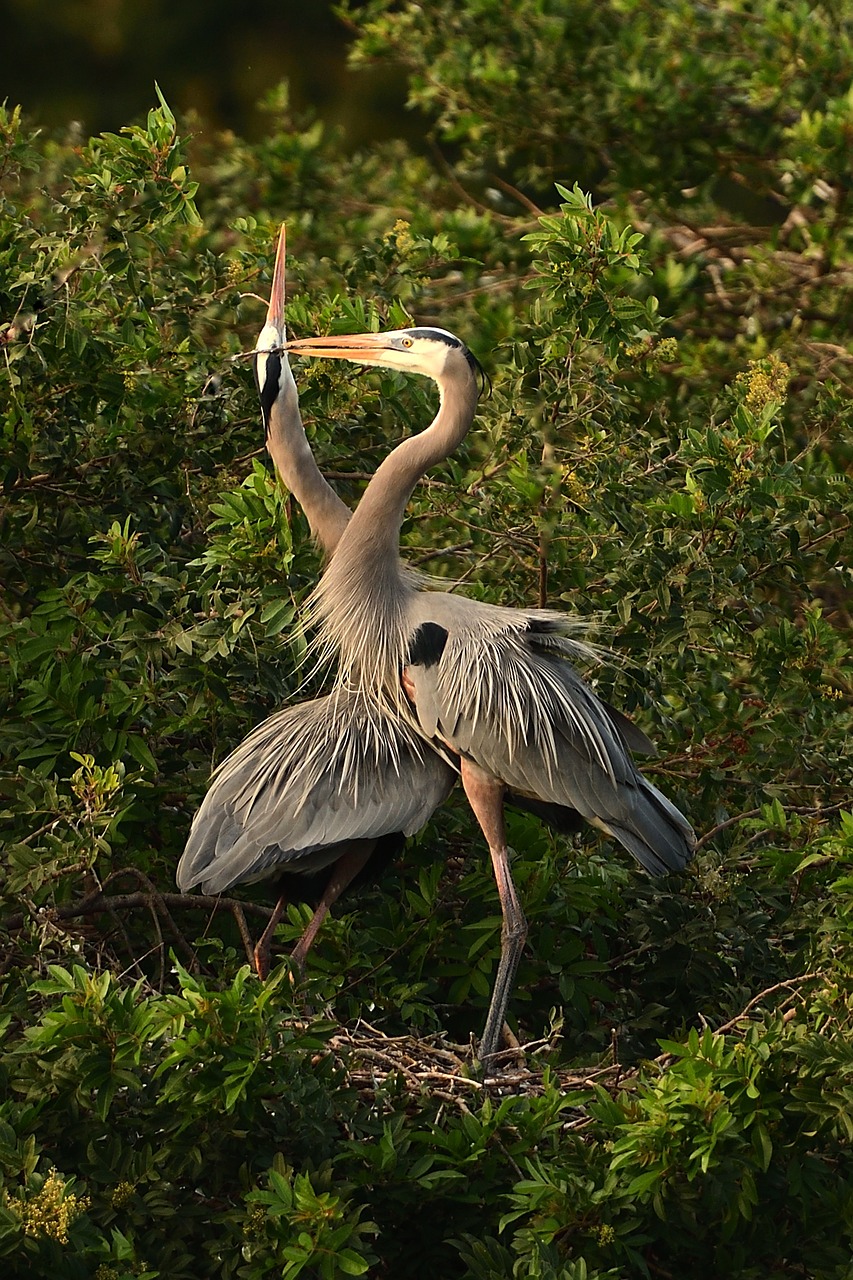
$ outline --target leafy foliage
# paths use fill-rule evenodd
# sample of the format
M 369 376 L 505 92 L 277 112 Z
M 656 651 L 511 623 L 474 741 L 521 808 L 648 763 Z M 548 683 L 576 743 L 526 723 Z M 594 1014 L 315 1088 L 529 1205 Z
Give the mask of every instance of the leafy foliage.
M 0 1256 L 8 1276 L 461 1276 L 586 1280 L 627 1275 L 850 1277 L 853 931 L 850 781 L 849 216 L 851 25 L 835 5 L 666 3 L 401 5 L 375 0 L 351 12 L 357 58 L 403 58 L 438 147 L 453 148 L 453 176 L 395 143 L 350 157 L 315 122 L 291 118 L 284 88 L 269 101 L 266 141 L 187 139 L 160 94 L 145 123 L 92 140 L 36 136 L 17 109 L 0 113 L 0 340 L 3 352 L 0 655 L 3 958 L 0 964 Z M 387 1036 L 443 1033 L 464 1041 L 483 1019 L 501 935 L 496 895 L 471 817 L 453 800 L 381 884 L 325 925 L 304 990 L 293 990 L 285 964 L 261 987 L 244 966 L 239 914 L 173 895 L 173 870 L 211 767 L 268 711 L 305 691 L 300 607 L 320 568 L 303 520 L 266 466 L 248 359 L 261 318 L 276 224 L 286 215 L 292 249 L 289 325 L 300 334 L 438 322 L 461 333 L 488 365 L 494 387 L 465 446 L 418 489 L 404 534 L 410 560 L 488 600 L 562 605 L 595 631 L 612 656 L 589 677 L 659 741 L 661 757 L 643 766 L 691 817 L 703 841 L 685 878 L 651 885 L 592 832 L 567 845 L 524 815 L 510 815 L 517 879 L 532 929 L 511 1011 L 542 1072 L 535 1091 L 413 1092 L 410 1078 L 376 1065 L 371 1088 L 356 1083 L 336 1031 L 362 1017 Z M 304 417 L 321 462 L 350 502 L 391 444 L 429 419 L 431 391 L 388 374 L 314 365 L 298 370 Z M 277 937 L 286 946 L 304 928 L 306 908 L 294 904 Z M 264 917 L 262 890 L 245 895 L 247 918 Z

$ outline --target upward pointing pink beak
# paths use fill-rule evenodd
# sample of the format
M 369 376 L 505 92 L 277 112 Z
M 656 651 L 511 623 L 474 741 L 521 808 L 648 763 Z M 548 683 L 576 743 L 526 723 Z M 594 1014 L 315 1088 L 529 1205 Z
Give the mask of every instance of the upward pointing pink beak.
M 267 323 L 282 331 L 285 325 L 286 279 L 285 259 L 286 255 L 286 229 L 285 224 L 281 224 L 276 255 L 270 299 L 267 314 Z

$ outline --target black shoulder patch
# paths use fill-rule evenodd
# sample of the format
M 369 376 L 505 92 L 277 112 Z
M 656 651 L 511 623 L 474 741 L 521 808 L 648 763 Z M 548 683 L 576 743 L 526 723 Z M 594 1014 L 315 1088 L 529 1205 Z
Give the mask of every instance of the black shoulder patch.
M 410 639 L 406 664 L 422 666 L 427 668 L 438 664 L 444 651 L 448 637 L 448 631 L 439 625 L 431 622 L 422 623 L 414 633 Z
M 553 634 L 559 630 L 559 625 L 555 622 L 548 619 L 540 619 L 532 618 L 528 620 L 525 630 L 529 634 Z
M 264 366 L 264 381 L 262 386 L 261 384 L 256 364 L 255 374 L 260 398 L 262 417 L 266 434 L 269 434 L 269 422 L 272 408 L 279 393 L 280 387 L 281 365 L 281 355 L 277 352 L 270 352 L 267 356 Z

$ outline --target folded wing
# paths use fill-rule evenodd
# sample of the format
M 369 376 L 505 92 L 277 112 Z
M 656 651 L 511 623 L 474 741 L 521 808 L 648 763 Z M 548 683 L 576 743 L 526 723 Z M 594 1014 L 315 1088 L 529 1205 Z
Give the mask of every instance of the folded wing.
M 402 721 L 356 693 L 341 692 L 283 709 L 258 726 L 218 768 L 193 824 L 176 876 L 182 892 L 200 885 L 206 893 L 219 893 L 233 885 L 264 879 L 284 871 L 309 874 L 334 863 L 351 841 L 380 838 L 397 832 L 408 836 L 421 828 L 448 794 L 457 775 Z

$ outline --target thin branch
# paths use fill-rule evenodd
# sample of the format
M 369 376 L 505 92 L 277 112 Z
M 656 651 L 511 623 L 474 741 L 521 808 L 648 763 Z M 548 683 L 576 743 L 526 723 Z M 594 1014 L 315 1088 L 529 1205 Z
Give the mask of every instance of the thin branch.
M 498 188 L 522 205 L 526 210 L 537 218 L 544 216 L 546 211 L 542 209 L 526 196 L 517 188 L 496 174 L 492 173 L 490 178 Z
M 134 949 L 129 935 L 125 926 L 124 922 L 114 909 L 109 908 L 107 912 L 113 923 L 114 929 L 122 938 L 130 961 L 129 968 L 135 970 L 140 979 L 144 979 L 145 975 L 137 958 L 134 954 Z M 158 913 L 149 905 L 149 909 L 152 916 L 156 921 Z M 104 941 L 108 939 L 110 935 L 105 935 Z
M 743 821 L 760 815 L 762 811 L 761 808 L 754 808 L 731 817 L 718 824 L 707 832 L 696 841 L 696 852 L 716 836 L 731 827 Z
M 136 867 L 126 867 L 114 872 L 105 880 L 101 892 L 111 881 L 129 874 L 140 883 L 150 896 L 150 910 L 152 915 L 161 914 L 166 922 L 179 949 L 183 954 L 193 972 L 198 972 L 198 962 L 196 954 L 172 917 L 161 894 L 147 875 Z
M 272 909 L 256 904 L 213 895 L 187 895 L 176 893 L 159 893 L 137 892 L 108 896 L 99 891 L 86 898 L 65 905 L 39 909 L 55 920 L 67 920 L 117 910 L 148 909 L 154 898 L 166 908 L 171 909 L 215 910 L 224 909 L 232 911 L 236 908 L 247 914 L 268 922 L 272 914 Z M 0 921 L 0 928 L 11 933 L 21 930 L 29 917 L 29 913 L 19 912 Z
M 748 1017 L 752 1009 L 765 998 L 779 991 L 784 990 L 796 989 L 807 982 L 815 980 L 823 976 L 819 971 L 812 971 L 795 978 L 779 982 L 763 990 L 750 1000 L 741 1013 L 726 1023 L 717 1028 L 715 1034 L 722 1034 L 731 1030 Z
M 763 808 L 759 807 L 735 815 L 716 825 L 698 839 L 696 847 L 697 851 L 720 833 L 741 822 L 761 815 Z M 784 812 L 805 816 L 819 816 L 828 815 L 839 811 L 849 806 L 851 801 L 847 800 L 824 806 L 783 806 Z
M 252 939 L 247 926 L 243 904 L 235 900 L 231 903 L 231 910 L 239 930 L 249 964 L 254 967 L 255 963 L 254 947 Z M 272 912 L 269 913 L 271 918 Z

